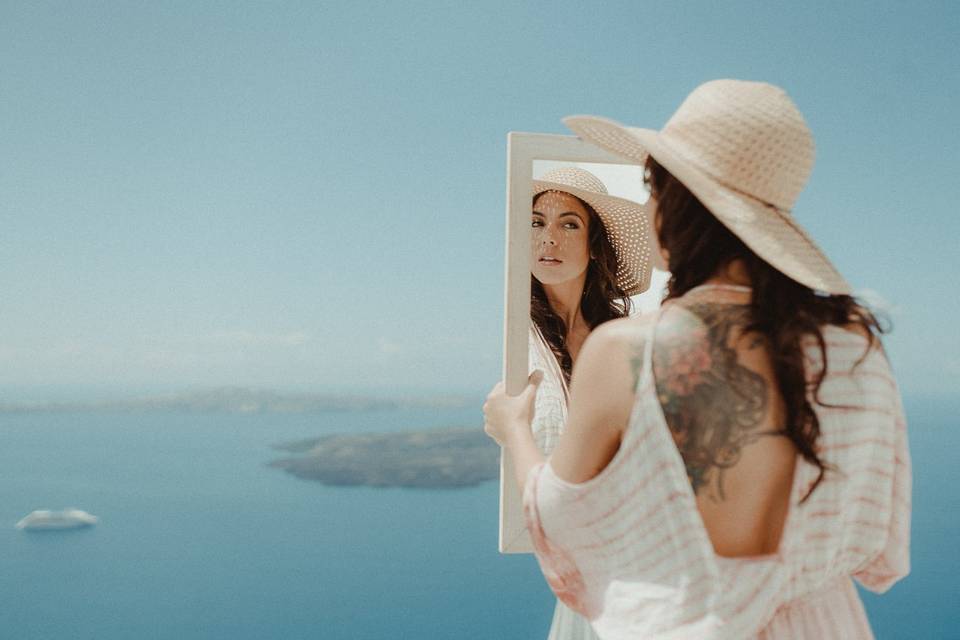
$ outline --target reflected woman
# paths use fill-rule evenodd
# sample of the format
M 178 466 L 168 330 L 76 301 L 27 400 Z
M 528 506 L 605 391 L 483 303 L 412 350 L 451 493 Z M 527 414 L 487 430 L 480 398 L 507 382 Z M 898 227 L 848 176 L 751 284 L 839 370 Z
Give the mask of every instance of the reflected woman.
M 576 167 L 562 167 L 533 182 L 533 205 L 532 209 L 530 371 L 540 370 L 545 373 L 537 398 L 532 433 L 543 455 L 550 455 L 558 440 L 566 420 L 569 382 L 572 368 L 582 345 L 591 330 L 606 321 L 627 316 L 631 310 L 630 296 L 646 291 L 650 281 L 650 251 L 646 241 L 648 226 L 644 208 L 633 201 L 608 195 L 605 185 L 590 172 Z M 567 640 L 596 638 L 589 623 L 558 600 L 549 636 L 549 640 Z

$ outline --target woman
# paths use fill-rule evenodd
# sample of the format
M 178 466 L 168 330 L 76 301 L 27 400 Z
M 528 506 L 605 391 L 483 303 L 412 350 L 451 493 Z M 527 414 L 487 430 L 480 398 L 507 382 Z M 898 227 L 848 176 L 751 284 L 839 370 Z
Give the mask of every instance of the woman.
M 537 379 L 518 398 L 507 397 L 498 384 L 485 405 L 488 433 L 512 452 L 528 525 L 543 572 L 560 599 L 590 620 L 599 638 L 872 638 L 872 633 L 851 577 L 869 589 L 882 592 L 909 572 L 910 461 L 900 397 L 879 340 L 880 328 L 871 313 L 851 298 L 844 279 L 789 213 L 812 168 L 813 141 L 800 113 L 782 90 L 767 84 L 722 79 L 697 87 L 660 132 L 626 127 L 595 117 L 568 118 L 566 123 L 583 138 L 644 164 L 660 246 L 671 273 L 666 303 L 659 313 L 607 323 L 585 342 L 572 378 L 570 412 L 566 431 L 547 462 L 531 444 L 529 416 Z
M 530 368 L 545 372 L 531 429 L 539 451 L 548 456 L 552 451 L 565 424 L 570 373 L 584 340 L 591 330 L 606 321 L 627 316 L 631 308 L 630 296 L 643 292 L 649 285 L 651 271 L 646 236 L 630 232 L 635 229 L 647 229 L 648 223 L 642 206 L 632 201 L 608 195 L 604 184 L 587 170 L 563 166 L 533 181 L 533 207 L 531 215 L 531 292 Z M 588 622 L 558 601 L 549 636 L 550 640 L 595 639 Z
M 643 207 L 633 201 L 609 195 L 603 183 L 592 173 L 578 167 L 561 167 L 533 181 L 533 206 L 531 216 L 531 311 L 530 368 L 547 372 L 542 396 L 550 396 L 553 407 L 539 400 L 537 408 L 544 408 L 533 428 L 542 451 L 547 454 L 552 450 L 564 422 L 568 392 L 567 387 L 575 360 L 586 337 L 593 328 L 609 320 L 628 316 L 631 310 L 631 296 L 641 293 L 649 286 L 651 271 L 647 234 L 634 232 L 649 227 Z M 561 413 L 561 419 L 547 419 L 549 414 Z

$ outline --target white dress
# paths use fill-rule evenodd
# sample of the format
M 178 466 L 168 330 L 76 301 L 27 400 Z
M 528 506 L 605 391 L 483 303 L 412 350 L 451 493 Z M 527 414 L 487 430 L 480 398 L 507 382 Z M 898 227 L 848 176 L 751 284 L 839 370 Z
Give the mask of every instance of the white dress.
M 883 592 L 909 572 L 911 469 L 906 426 L 897 386 L 883 351 L 859 334 L 835 327 L 823 327 L 826 360 L 813 339 L 805 345 L 807 382 L 824 373 L 814 409 L 821 425 L 817 451 L 831 468 L 813 493 L 803 500 L 819 476 L 819 469 L 798 454 L 782 538 L 776 553 L 732 559 L 716 555 L 697 506 L 684 464 L 665 419 L 655 387 L 651 355 L 656 315 L 641 328 L 646 345 L 634 408 L 614 458 L 597 476 L 578 484 L 556 477 L 549 460 L 532 468 L 525 482 L 524 512 L 537 558 L 548 584 L 567 606 L 586 617 L 604 640 L 660 639 L 759 640 L 866 640 L 874 638 L 851 577 L 871 591 Z M 576 638 L 573 624 L 558 627 L 556 637 Z M 557 614 L 554 625 L 565 625 L 565 615 Z
M 537 446 L 545 456 L 549 456 L 558 442 L 566 422 L 569 391 L 560 366 L 539 330 L 531 322 L 529 346 L 529 372 L 539 369 L 545 373 L 535 401 L 535 415 L 532 424 L 532 430 Z M 547 640 L 599 640 L 586 618 L 575 612 L 558 600 Z

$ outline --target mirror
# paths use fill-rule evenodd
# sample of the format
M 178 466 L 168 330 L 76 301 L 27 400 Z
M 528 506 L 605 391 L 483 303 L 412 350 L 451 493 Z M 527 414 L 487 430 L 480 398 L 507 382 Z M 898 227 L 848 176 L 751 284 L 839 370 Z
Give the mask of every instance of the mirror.
M 533 431 L 535 439 L 543 454 L 549 454 L 555 446 L 566 418 L 566 379 L 572 358 L 560 361 L 553 346 L 566 344 L 544 319 L 558 312 L 558 291 L 576 300 L 597 276 L 594 269 L 583 270 L 588 261 L 603 260 L 603 256 L 623 255 L 621 250 L 610 253 L 616 233 L 603 234 L 611 240 L 602 251 L 598 240 L 590 241 L 590 225 L 609 217 L 615 209 L 622 219 L 643 220 L 652 267 L 649 289 L 630 298 L 632 315 L 658 308 L 668 275 L 663 269 L 651 228 L 642 207 L 648 196 L 642 181 L 642 167 L 624 163 L 623 159 L 572 136 L 512 132 L 508 134 L 504 346 L 504 380 L 509 394 L 517 394 L 523 389 L 529 372 L 538 367 L 546 373 L 538 395 Z M 499 550 L 503 553 L 530 553 L 532 549 L 522 512 L 522 502 L 513 475 L 508 452 L 501 453 Z M 597 179 L 612 198 L 592 198 L 590 203 L 558 190 L 544 188 L 560 180 L 579 180 L 593 191 Z M 586 333 L 571 339 L 567 353 L 574 356 Z M 613 256 L 612 269 L 606 269 L 609 278 L 620 262 Z M 534 193 L 541 193 L 534 207 Z M 583 273 L 571 281 L 569 275 Z M 532 320 L 531 309 L 540 321 Z

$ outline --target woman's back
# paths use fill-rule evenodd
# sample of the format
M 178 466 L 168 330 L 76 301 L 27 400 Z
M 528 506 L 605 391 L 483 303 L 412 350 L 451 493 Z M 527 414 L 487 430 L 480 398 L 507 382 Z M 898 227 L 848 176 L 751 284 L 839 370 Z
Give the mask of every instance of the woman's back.
M 713 287 L 707 284 L 665 306 L 656 329 L 653 350 L 653 367 L 657 394 L 667 424 L 681 454 L 705 526 L 717 555 L 733 557 L 765 555 L 776 552 L 788 508 L 797 450 L 783 430 L 788 415 L 778 386 L 767 340 L 761 333 L 745 331 L 750 324 L 750 289 L 743 287 Z
M 539 561 L 551 587 L 568 606 L 588 617 L 603 638 L 662 637 L 744 638 L 749 637 L 872 637 L 850 575 L 872 590 L 883 591 L 908 572 L 910 477 L 905 427 L 898 393 L 883 352 L 863 335 L 834 326 L 824 325 L 827 372 L 818 394 L 826 406 L 811 401 L 820 423 L 817 454 L 829 469 L 811 494 L 821 470 L 795 452 L 786 437 L 756 435 L 780 427 L 776 394 L 764 397 L 726 390 L 716 381 L 713 398 L 702 389 L 700 413 L 684 413 L 685 403 L 671 402 L 671 393 L 688 396 L 714 374 L 705 359 L 667 358 L 671 319 L 688 322 L 690 300 L 669 302 L 658 315 L 616 322 L 601 333 L 612 349 L 636 354 L 631 365 L 638 378 L 633 408 L 618 451 L 599 475 L 578 484 L 559 477 L 549 462 L 531 472 L 525 487 L 525 511 Z M 717 347 L 714 356 L 725 357 L 733 379 L 751 380 L 763 367 L 763 357 L 749 356 L 750 336 L 732 332 L 733 343 L 746 345 L 739 350 Z M 757 417 L 735 423 L 750 435 L 738 451 L 720 435 L 740 432 L 730 426 L 719 428 L 709 410 Z M 815 379 L 824 365 L 814 340 L 803 349 L 808 378 Z M 711 442 L 710 456 L 690 442 Z M 722 489 L 725 498 L 714 503 L 710 492 Z

